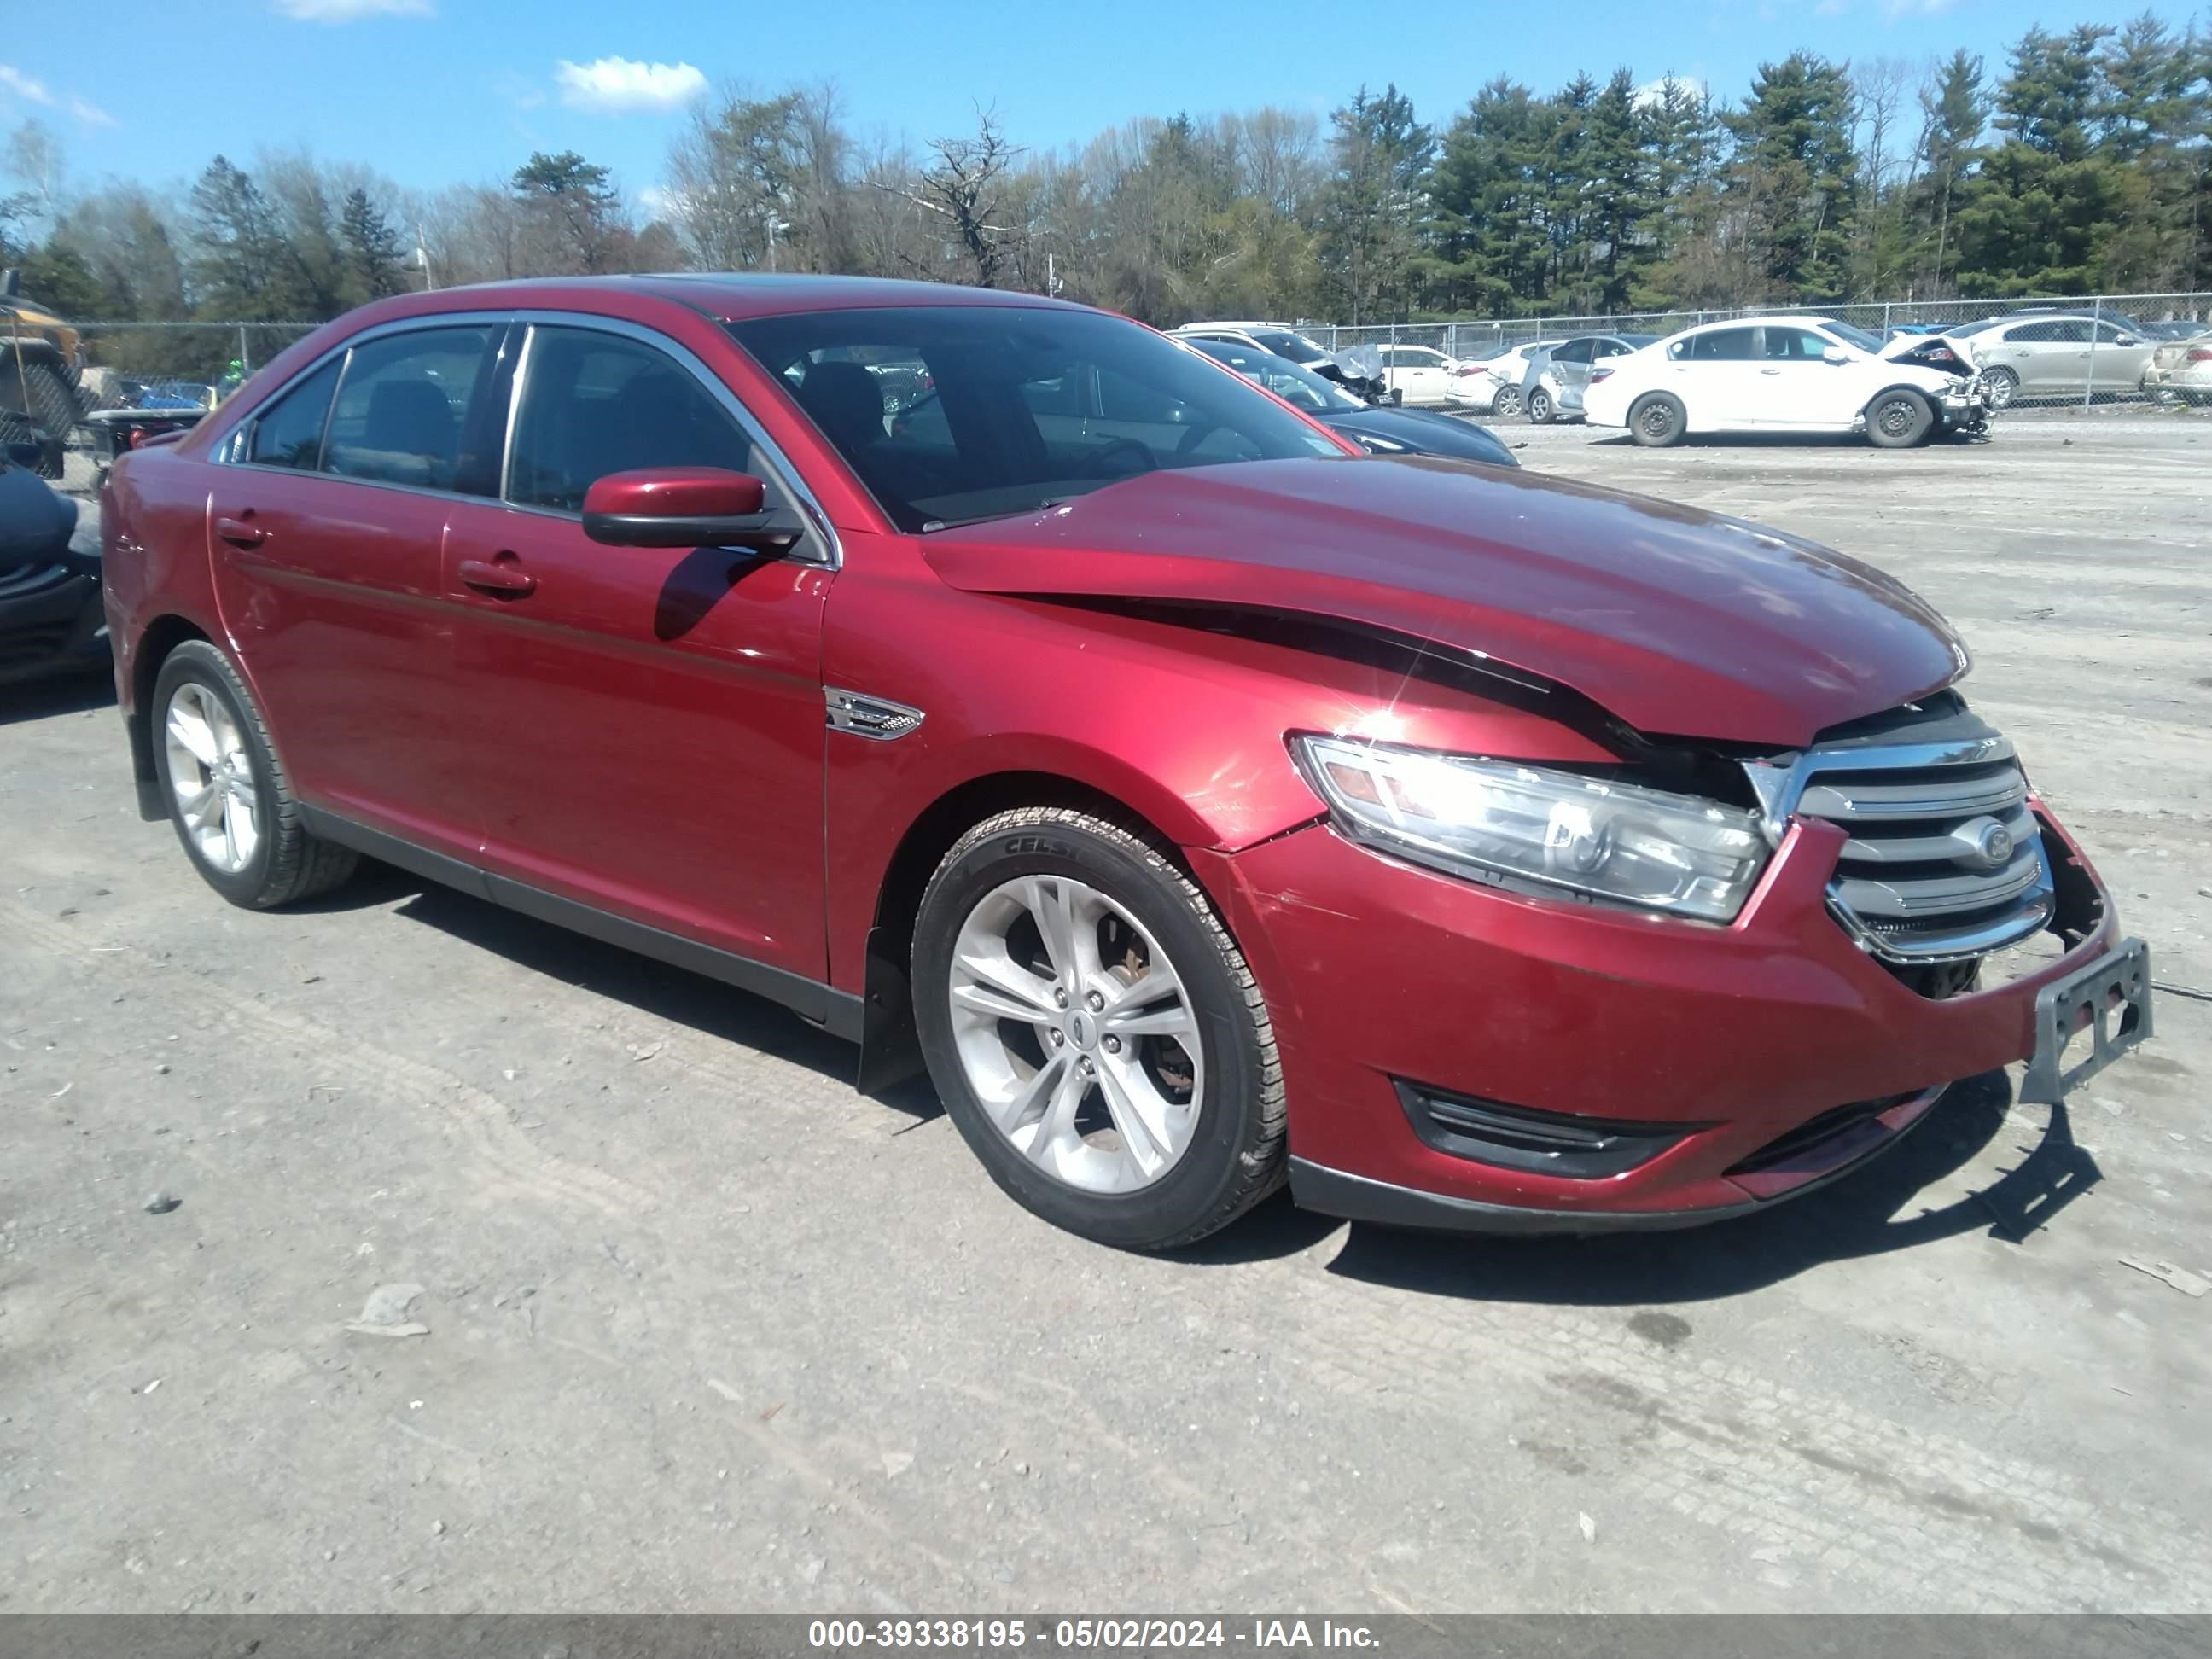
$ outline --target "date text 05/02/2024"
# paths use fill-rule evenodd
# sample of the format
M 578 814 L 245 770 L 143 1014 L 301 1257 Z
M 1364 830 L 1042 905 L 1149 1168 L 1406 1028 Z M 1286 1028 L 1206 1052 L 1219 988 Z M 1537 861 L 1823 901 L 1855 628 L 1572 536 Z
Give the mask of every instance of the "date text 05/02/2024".
M 1073 1618 L 1029 1620 L 1018 1618 L 834 1619 L 811 1620 L 808 1628 L 809 1645 L 817 1649 L 885 1649 L 1004 1650 L 1035 1646 L 1050 1650 L 1109 1650 L 1143 1651 L 1182 1648 L 1206 1648 L 1375 1650 L 1380 1644 L 1366 1625 L 1300 1618 L 1229 1620 L 1221 1619 Z

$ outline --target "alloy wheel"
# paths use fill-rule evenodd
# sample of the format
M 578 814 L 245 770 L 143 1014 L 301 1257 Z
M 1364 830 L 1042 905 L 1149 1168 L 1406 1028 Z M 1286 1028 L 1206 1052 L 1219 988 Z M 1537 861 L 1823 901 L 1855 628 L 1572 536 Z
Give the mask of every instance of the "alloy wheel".
M 949 998 L 956 1051 L 967 1082 L 987 1118 L 1041 1172 L 1090 1193 L 1128 1193 L 1151 1186 L 1172 1169 L 1191 1146 L 1205 1097 L 1204 1060 L 1191 996 L 1162 947 L 1127 909 L 1101 890 L 1066 876 L 1025 875 L 994 888 L 975 903 L 958 932 L 950 973 Z
M 213 868 L 228 875 L 242 872 L 252 860 L 263 838 L 259 792 L 242 732 L 228 708 L 204 685 L 189 680 L 178 685 L 168 703 L 163 729 L 172 791 L 179 820 L 200 856 Z

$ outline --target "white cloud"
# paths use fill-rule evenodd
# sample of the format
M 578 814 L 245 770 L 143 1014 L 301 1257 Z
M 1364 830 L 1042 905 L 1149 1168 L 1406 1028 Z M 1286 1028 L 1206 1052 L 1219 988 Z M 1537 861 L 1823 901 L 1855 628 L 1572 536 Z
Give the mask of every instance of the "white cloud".
M 70 107 L 72 114 L 82 123 L 88 126 L 107 127 L 116 125 L 114 118 L 102 109 L 80 96 L 73 95 L 70 100 Z
M 272 0 L 273 9 L 295 20 L 331 24 L 346 23 L 373 15 L 426 16 L 433 13 L 431 0 Z
M 1680 87 L 1696 98 L 1702 99 L 1709 94 L 1707 82 L 1700 76 L 1686 75 L 1656 77 L 1636 87 L 1632 94 L 1633 105 L 1639 109 L 1655 106 L 1659 101 L 1666 81 L 1671 78 Z
M 1950 11 L 1956 0 L 1883 0 L 1882 11 L 1886 20 L 1894 21 L 1909 16 L 1935 16 Z
M 47 105 L 54 103 L 53 95 L 43 82 L 7 64 L 0 64 L 0 85 L 30 101 Z
M 707 79 L 700 70 L 686 62 L 670 65 L 609 56 L 582 66 L 565 59 L 557 63 L 555 76 L 564 104 L 604 112 L 635 110 L 666 110 L 681 105 L 707 91 Z

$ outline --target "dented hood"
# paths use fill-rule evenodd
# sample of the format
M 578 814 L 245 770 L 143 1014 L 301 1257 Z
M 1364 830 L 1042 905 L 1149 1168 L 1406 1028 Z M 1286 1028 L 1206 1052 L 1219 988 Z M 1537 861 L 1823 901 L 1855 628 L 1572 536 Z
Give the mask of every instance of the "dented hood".
M 1933 693 L 1964 674 L 1969 659 L 1943 619 L 1905 586 L 1864 564 L 1778 532 L 1686 507 L 1534 475 L 1440 459 L 1272 460 L 1152 471 L 1033 514 L 939 532 L 927 538 L 927 558 L 943 580 L 962 590 L 1003 594 L 1151 599 L 1324 617 L 1433 641 L 1574 689 L 1643 732 L 1788 748 L 1806 744 L 1820 730 Z

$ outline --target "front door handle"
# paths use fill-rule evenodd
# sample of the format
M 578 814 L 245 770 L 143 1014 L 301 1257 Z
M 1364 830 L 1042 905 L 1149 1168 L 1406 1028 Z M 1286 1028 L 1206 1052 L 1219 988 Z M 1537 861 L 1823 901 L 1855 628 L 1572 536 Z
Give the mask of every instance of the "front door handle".
M 219 538 L 234 547 L 249 550 L 260 546 L 269 539 L 267 532 L 239 518 L 220 517 L 216 521 L 216 532 Z
M 457 574 L 463 584 L 473 590 L 501 598 L 518 598 L 533 592 L 537 580 L 520 567 L 518 560 L 510 552 L 493 560 L 464 560 L 459 563 Z

